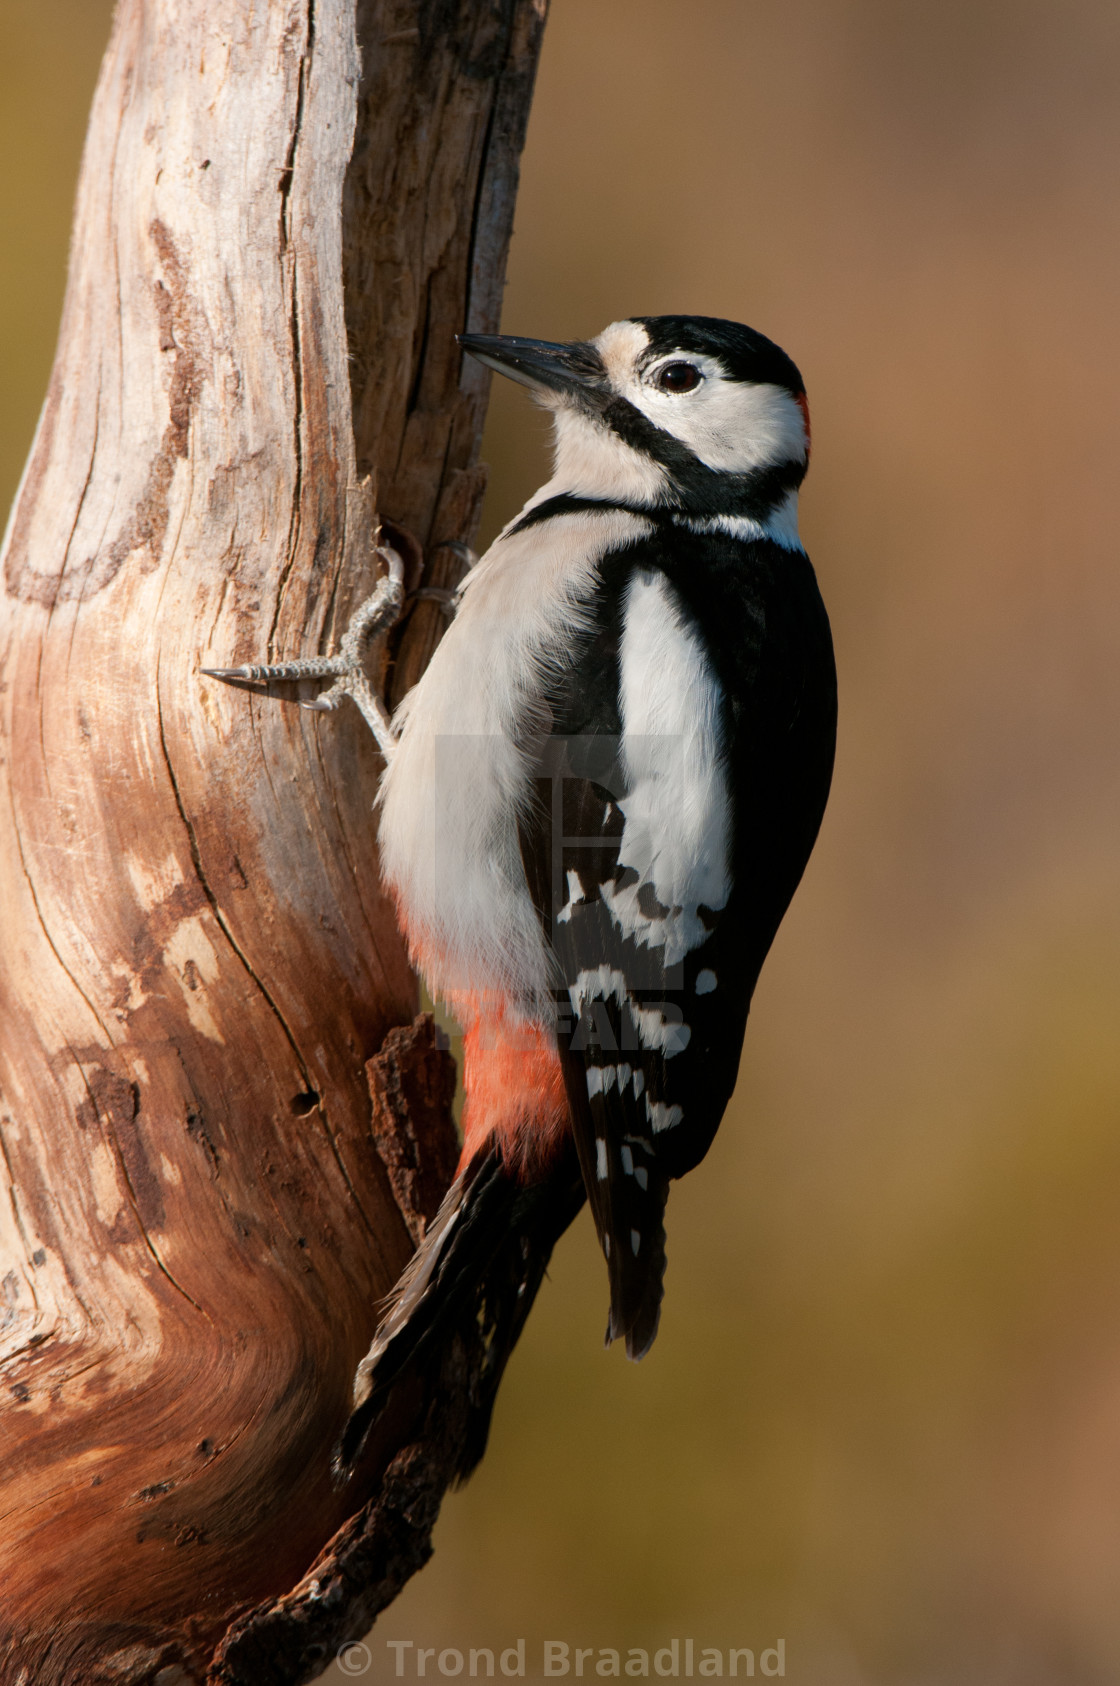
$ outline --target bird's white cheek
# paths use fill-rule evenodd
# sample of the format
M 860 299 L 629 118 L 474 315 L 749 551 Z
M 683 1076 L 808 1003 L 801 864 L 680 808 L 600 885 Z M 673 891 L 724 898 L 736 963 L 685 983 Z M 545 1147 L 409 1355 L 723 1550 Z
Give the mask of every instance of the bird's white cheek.
M 559 489 L 605 500 L 647 506 L 658 501 L 666 486 L 665 471 L 649 457 L 633 449 L 610 430 L 576 411 L 561 408 L 555 412 L 555 465 L 552 483 L 537 496 Z
M 718 471 L 743 473 L 785 462 L 805 460 L 807 454 L 804 415 L 795 398 L 785 389 L 768 384 L 754 384 L 712 379 L 694 393 L 675 398 L 655 392 L 643 391 L 641 406 L 652 422 L 684 443 L 703 464 Z

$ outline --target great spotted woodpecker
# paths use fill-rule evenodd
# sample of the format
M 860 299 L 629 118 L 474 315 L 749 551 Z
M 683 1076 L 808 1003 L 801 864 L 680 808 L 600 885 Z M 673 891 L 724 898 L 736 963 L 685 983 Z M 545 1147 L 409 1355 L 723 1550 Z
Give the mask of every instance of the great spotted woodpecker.
M 831 785 L 837 691 L 828 619 L 798 534 L 797 503 L 811 448 L 807 402 L 799 370 L 773 342 L 738 323 L 666 315 L 615 322 L 590 343 L 556 344 L 503 336 L 461 335 L 463 351 L 527 386 L 555 419 L 555 471 L 466 577 L 453 623 L 391 726 L 365 709 L 389 756 L 380 796 L 380 860 L 417 968 L 464 1029 L 464 1143 L 457 1178 L 399 1285 L 359 1373 L 341 1463 L 350 1461 L 398 1375 L 450 1321 L 466 1318 L 486 1330 L 489 1372 L 463 1474 L 482 1453 L 494 1390 L 557 1239 L 587 1196 L 608 1267 L 611 1305 L 607 1334 L 639 1359 L 657 1334 L 665 1261 L 664 1212 L 669 1185 L 705 1155 L 733 1090 L 753 986 L 814 844 Z M 225 670 L 221 676 L 262 679 L 343 673 L 343 658 L 277 669 Z

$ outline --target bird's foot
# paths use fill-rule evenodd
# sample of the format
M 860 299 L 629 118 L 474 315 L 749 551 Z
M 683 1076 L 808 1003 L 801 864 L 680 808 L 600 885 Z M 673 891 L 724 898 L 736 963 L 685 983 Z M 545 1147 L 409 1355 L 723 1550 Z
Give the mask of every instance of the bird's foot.
M 365 648 L 375 636 L 386 633 L 399 616 L 404 599 L 404 565 L 399 553 L 386 545 L 375 547 L 387 570 L 369 596 L 357 607 L 343 636 L 336 655 L 265 665 L 247 664 L 233 668 L 200 670 L 207 676 L 234 683 L 295 682 L 308 679 L 330 679 L 334 682 L 314 700 L 301 704 L 309 710 L 331 711 L 339 707 L 344 697 L 352 697 L 372 731 L 386 761 L 390 759 L 396 740 L 389 712 L 369 682 L 362 659 Z

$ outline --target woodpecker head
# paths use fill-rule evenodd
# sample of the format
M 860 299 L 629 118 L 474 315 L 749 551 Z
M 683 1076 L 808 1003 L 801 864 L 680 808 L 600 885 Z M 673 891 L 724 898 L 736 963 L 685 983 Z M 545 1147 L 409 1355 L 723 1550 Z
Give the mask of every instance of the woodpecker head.
M 771 340 L 740 324 L 707 317 L 663 316 L 635 318 L 613 323 L 593 341 L 558 344 L 506 336 L 463 335 L 458 343 L 484 364 L 526 385 L 554 415 L 556 464 L 551 489 L 647 507 L 670 506 L 692 515 L 742 515 L 764 520 L 792 502 L 809 463 L 809 417 L 803 382 L 795 365 Z

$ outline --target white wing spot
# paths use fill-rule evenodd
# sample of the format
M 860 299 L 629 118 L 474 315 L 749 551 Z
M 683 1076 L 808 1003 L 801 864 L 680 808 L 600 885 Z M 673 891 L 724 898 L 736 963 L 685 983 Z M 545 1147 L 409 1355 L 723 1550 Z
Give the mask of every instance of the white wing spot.
M 635 1256 L 638 1254 L 641 1243 L 641 1236 L 638 1230 L 632 1228 L 630 1236 L 632 1251 Z
M 683 1119 L 683 1110 L 681 1106 L 652 1100 L 647 1094 L 646 1101 L 646 1109 L 654 1134 L 676 1126 Z
M 577 871 L 569 869 L 566 874 L 568 894 L 568 901 L 558 914 L 557 923 L 565 923 L 570 921 L 574 905 L 587 899 L 581 880 Z
M 641 1006 L 630 998 L 624 974 L 605 963 L 598 967 L 581 971 L 568 990 L 573 1011 L 579 1018 L 586 1002 L 591 1000 L 612 998 L 628 1010 L 635 1022 L 642 1042 L 646 1047 L 661 1052 L 667 1060 L 687 1048 L 691 1035 L 691 1026 L 669 1018 L 657 1005 Z
M 596 1066 L 588 1066 L 585 1073 L 587 1088 L 589 1098 L 603 1091 L 603 1069 Z
M 598 1180 L 607 1180 L 607 1149 L 605 1139 L 599 1137 L 596 1141 L 596 1164 Z
M 635 1070 L 632 1081 L 633 1091 L 635 1099 L 639 1097 L 643 1092 L 645 1083 L 644 1072 L 640 1070 Z
M 648 1173 L 645 1167 L 637 1167 L 634 1171 L 635 1179 L 640 1189 L 644 1192 L 648 1186 Z
M 620 1155 L 621 1161 L 625 1174 L 630 1175 L 634 1174 L 634 1168 L 632 1152 L 629 1145 L 623 1144 L 620 1149 Z
M 716 973 L 712 970 L 705 968 L 698 973 L 695 985 L 695 991 L 698 996 L 712 992 L 716 989 L 718 981 Z

